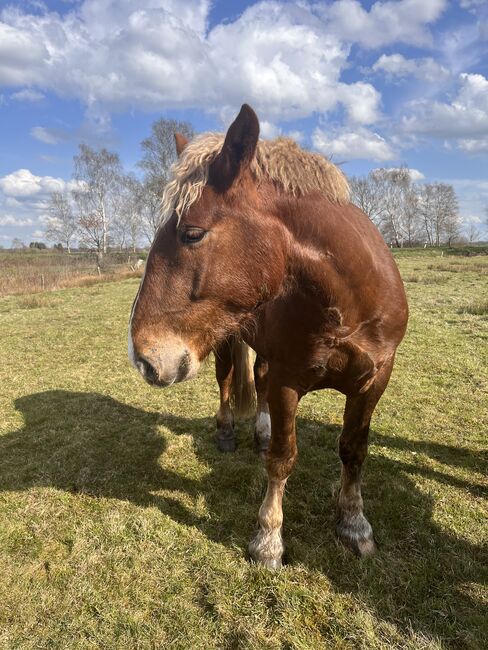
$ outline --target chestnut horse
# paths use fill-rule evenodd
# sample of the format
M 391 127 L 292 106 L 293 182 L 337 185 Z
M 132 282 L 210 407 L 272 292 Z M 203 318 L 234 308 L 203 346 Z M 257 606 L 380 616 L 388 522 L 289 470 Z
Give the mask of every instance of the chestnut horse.
M 150 385 L 165 386 L 194 377 L 203 359 L 213 350 L 217 358 L 217 373 L 221 391 L 221 406 L 217 418 L 222 449 L 234 448 L 229 394 L 234 364 L 249 368 L 249 354 L 243 365 L 241 339 L 257 353 L 255 371 L 258 411 L 255 431 L 261 448 L 266 447 L 267 491 L 259 512 L 259 528 L 249 547 L 251 558 L 271 568 L 280 567 L 284 548 L 282 536 L 282 499 L 286 482 L 297 459 L 295 420 L 298 403 L 307 392 L 330 387 L 346 395 L 343 429 L 338 443 L 342 468 L 336 531 L 341 541 L 362 557 L 376 550 L 371 526 L 364 515 L 360 484 L 361 467 L 366 456 L 371 415 L 390 378 L 396 350 L 406 331 L 408 310 L 403 284 L 394 261 L 380 234 L 367 216 L 349 202 L 348 185 L 341 171 L 320 155 L 304 151 L 290 140 L 259 141 L 259 122 L 253 110 L 245 104 L 226 134 L 203 134 L 188 144 L 182 136 L 175 136 L 179 157 L 163 196 L 162 221 L 147 259 L 146 271 L 132 309 L 129 330 L 129 355 L 134 365 Z M 242 372 L 239 381 L 249 382 L 248 373 Z

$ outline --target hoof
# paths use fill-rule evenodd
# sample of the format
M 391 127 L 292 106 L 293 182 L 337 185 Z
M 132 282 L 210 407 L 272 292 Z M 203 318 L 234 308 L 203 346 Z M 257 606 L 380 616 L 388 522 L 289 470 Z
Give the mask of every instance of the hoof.
M 281 558 L 270 558 L 256 559 L 252 558 L 252 561 L 266 568 L 271 571 L 279 571 L 282 567 L 282 562 Z
M 266 567 L 271 570 L 279 570 L 282 566 L 282 558 L 284 550 L 284 545 L 282 539 L 281 530 L 264 532 L 260 529 L 256 535 L 251 541 L 248 548 L 251 559 L 256 563 Z
M 341 542 L 358 557 L 368 557 L 374 554 L 377 549 L 374 538 L 373 531 L 369 523 L 362 513 L 340 519 L 336 527 L 336 533 Z
M 220 451 L 226 453 L 230 453 L 235 452 L 237 445 L 235 436 L 233 430 L 218 430 L 217 434 L 216 439 L 217 446 Z

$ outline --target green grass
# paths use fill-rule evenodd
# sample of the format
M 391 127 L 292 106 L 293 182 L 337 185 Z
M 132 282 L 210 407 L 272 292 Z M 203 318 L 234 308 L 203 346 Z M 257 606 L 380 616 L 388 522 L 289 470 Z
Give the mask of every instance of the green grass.
M 486 519 L 486 425 L 488 413 L 488 318 L 465 309 L 487 292 L 487 275 L 477 268 L 486 258 L 463 258 L 460 272 L 445 272 L 446 259 L 420 254 L 398 258 L 410 299 L 411 321 L 390 385 L 375 413 L 364 479 L 365 510 L 381 546 L 376 557 L 358 562 L 334 538 L 334 496 L 340 472 L 336 449 L 344 398 L 328 390 L 306 396 L 299 409 L 299 462 L 289 482 L 284 503 L 288 566 L 275 575 L 248 563 L 245 552 L 264 490 L 264 471 L 253 449 L 250 420 L 238 423 L 239 446 L 235 455 L 220 455 L 214 447 L 214 415 L 219 401 L 211 363 L 196 380 L 162 391 L 149 388 L 129 366 L 126 357 L 126 324 L 137 280 L 53 292 L 34 297 L 12 296 L 0 300 L 0 412 L 0 647 L 9 649 L 96 648 L 260 649 L 357 648 L 487 648 L 488 642 Z

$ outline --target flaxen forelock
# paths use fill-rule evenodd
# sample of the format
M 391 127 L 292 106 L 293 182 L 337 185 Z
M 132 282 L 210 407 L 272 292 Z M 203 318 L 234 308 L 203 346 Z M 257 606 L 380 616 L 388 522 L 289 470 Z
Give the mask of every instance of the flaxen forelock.
M 347 203 L 349 199 L 349 187 L 343 172 L 320 154 L 304 151 L 291 139 L 281 137 L 271 141 L 259 140 L 255 156 L 251 164 L 251 171 L 258 184 L 266 179 L 271 180 L 284 191 L 298 196 L 317 191 L 321 192 L 331 200 L 340 203 Z M 210 164 L 221 150 L 225 135 L 220 133 L 206 133 L 198 136 L 188 144 L 172 168 L 172 178 L 164 190 L 162 201 L 162 224 L 166 223 L 175 211 L 179 220 L 186 210 L 198 200 L 207 182 Z

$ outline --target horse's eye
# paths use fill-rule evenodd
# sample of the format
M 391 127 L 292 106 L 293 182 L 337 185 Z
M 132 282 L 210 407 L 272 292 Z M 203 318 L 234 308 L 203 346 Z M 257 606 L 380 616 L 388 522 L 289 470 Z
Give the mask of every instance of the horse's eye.
M 182 243 L 187 244 L 192 244 L 200 242 L 204 238 L 207 233 L 207 231 L 201 228 L 195 227 L 187 227 L 181 234 L 181 239 Z

